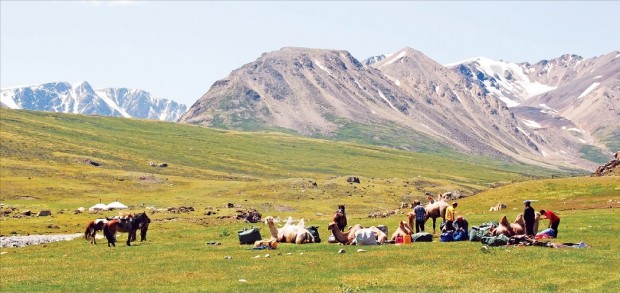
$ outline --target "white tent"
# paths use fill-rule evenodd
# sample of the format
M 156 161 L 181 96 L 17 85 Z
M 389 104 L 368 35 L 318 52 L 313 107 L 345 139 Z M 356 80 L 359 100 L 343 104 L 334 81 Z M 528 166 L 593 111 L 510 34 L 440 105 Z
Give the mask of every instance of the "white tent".
M 97 204 L 89 208 L 89 211 L 102 210 L 108 210 L 108 206 L 104 204 L 100 203 L 98 204 Z
M 107 205 L 107 207 L 109 210 L 120 209 L 125 209 L 129 208 L 125 205 L 117 201 L 116 201 Z

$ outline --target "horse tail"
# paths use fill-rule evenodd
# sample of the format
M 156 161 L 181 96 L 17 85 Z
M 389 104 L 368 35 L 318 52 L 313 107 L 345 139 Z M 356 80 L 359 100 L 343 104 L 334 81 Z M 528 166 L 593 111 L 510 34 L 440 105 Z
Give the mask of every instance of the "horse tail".
M 91 230 L 91 223 L 93 222 L 89 222 L 86 227 L 84 234 L 84 239 L 88 240 L 89 239 L 89 235 Z

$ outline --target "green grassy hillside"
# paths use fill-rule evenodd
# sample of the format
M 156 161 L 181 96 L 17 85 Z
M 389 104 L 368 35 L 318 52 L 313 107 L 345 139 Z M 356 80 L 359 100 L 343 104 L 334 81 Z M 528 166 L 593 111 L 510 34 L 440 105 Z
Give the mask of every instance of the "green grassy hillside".
M 446 158 L 441 154 L 431 155 L 360 144 L 313 139 L 277 133 L 246 133 L 216 130 L 181 124 L 128 119 L 7 110 L 2 108 L 0 124 L 2 142 L 0 146 L 2 181 L 0 200 L 6 203 L 70 209 L 118 199 L 130 205 L 179 205 L 197 202 L 215 205 L 228 201 L 247 201 L 252 206 L 271 205 L 280 200 L 306 199 L 324 202 L 331 207 L 338 201 L 354 203 L 372 199 L 387 208 L 420 196 L 426 191 L 436 193 L 459 189 L 466 195 L 483 190 L 492 184 L 519 181 L 532 177 L 547 176 L 552 172 L 543 169 L 479 158 L 467 158 L 478 163 L 465 163 Z M 348 175 L 362 178 L 362 184 L 351 185 L 345 182 Z M 168 168 L 150 167 L 150 161 L 169 164 Z M 87 159 L 101 164 L 97 167 L 87 164 Z
M 189 125 L 128 119 L 7 110 L 0 109 L 0 200 L 4 210 L 15 208 L 8 216 L 0 216 L 0 235 L 80 233 L 90 219 L 118 214 L 114 210 L 98 214 L 72 213 L 77 207 L 118 200 L 132 207 L 129 212 L 141 212 L 150 207 L 192 206 L 196 211 L 182 214 L 163 212 L 149 214 L 152 220 L 148 241 L 128 247 L 123 244 L 126 234 L 119 234 L 119 246 L 109 249 L 102 238 L 96 246 L 80 239 L 19 248 L 0 248 L 0 292 L 27 291 L 100 292 L 137 290 L 151 292 L 189 291 L 228 292 L 363 292 L 454 291 L 473 292 L 572 291 L 607 292 L 620 290 L 620 266 L 617 215 L 620 204 L 620 190 L 617 177 L 582 177 L 547 179 L 553 172 L 533 167 L 473 158 L 458 161 L 443 154 L 422 154 L 369 145 L 313 139 L 276 133 L 246 133 L 208 129 Z M 323 240 L 329 235 L 326 228 L 337 205 L 345 203 L 350 224 L 385 225 L 393 232 L 408 209 L 388 218 L 368 218 L 368 213 L 397 209 L 401 203 L 423 198 L 424 191 L 439 193 L 458 189 L 470 197 L 460 199 L 457 211 L 474 225 L 506 215 L 511 220 L 522 211 L 523 199 L 535 199 L 534 208 L 555 210 L 562 219 L 559 242 L 585 242 L 593 246 L 589 249 L 557 249 L 534 247 L 495 248 L 489 253 L 480 252 L 480 242 L 444 243 L 436 242 L 364 247 L 366 253 L 356 253 L 357 248 L 324 243 L 302 245 L 280 244 L 275 251 L 253 251 L 239 244 L 235 231 L 251 225 L 234 219 L 237 209 L 254 207 L 265 216 L 305 218 L 308 225 L 319 225 Z M 34 212 L 51 208 L 52 217 L 13 217 L 26 208 Z M 489 212 L 489 207 L 504 202 L 509 208 L 500 212 Z M 149 167 L 149 161 L 169 163 L 167 168 Z M 360 176 L 361 184 L 346 183 L 347 176 Z M 266 224 L 257 223 L 264 238 L 268 237 Z M 97 161 L 101 166 L 90 165 L 86 160 Z M 206 245 L 212 241 L 222 242 L 219 246 Z M 226 208 L 227 203 L 234 203 L 236 208 Z M 215 211 L 216 215 L 206 215 L 205 211 Z

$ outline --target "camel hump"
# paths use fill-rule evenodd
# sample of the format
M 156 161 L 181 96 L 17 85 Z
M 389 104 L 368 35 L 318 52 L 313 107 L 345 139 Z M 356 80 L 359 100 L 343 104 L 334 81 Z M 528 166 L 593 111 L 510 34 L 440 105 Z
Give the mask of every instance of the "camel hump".
M 505 226 L 509 226 L 509 223 L 506 216 L 505 215 L 501 218 L 500 223 L 501 225 Z

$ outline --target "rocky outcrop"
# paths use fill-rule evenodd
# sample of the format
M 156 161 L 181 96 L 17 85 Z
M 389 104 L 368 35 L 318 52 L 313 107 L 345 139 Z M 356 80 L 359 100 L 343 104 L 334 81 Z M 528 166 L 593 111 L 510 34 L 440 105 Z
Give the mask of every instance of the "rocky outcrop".
M 607 163 L 598 167 L 596 171 L 591 175 L 594 177 L 612 175 L 618 175 L 619 172 L 620 174 L 620 151 L 614 154 L 614 159 L 613 159 Z

